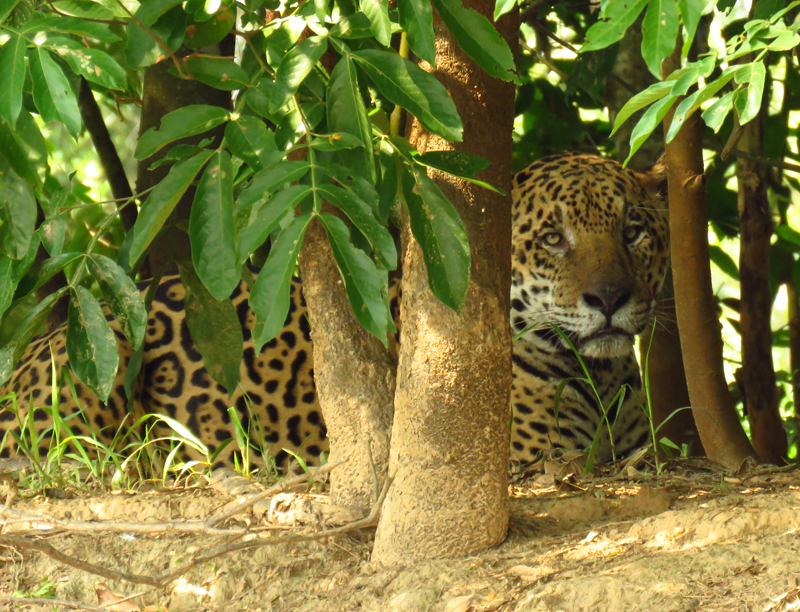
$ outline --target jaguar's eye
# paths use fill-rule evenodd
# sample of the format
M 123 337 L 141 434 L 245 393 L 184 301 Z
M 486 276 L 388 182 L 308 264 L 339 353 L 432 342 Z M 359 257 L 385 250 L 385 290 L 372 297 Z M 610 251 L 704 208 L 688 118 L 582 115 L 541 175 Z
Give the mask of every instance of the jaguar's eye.
M 559 246 L 562 242 L 564 240 L 562 234 L 555 232 L 549 232 L 544 234 L 541 239 L 544 245 L 548 246 L 553 247 Z
M 623 231 L 623 237 L 626 244 L 631 244 L 637 240 L 640 237 L 643 230 L 642 226 L 638 225 L 631 225 L 626 227 Z

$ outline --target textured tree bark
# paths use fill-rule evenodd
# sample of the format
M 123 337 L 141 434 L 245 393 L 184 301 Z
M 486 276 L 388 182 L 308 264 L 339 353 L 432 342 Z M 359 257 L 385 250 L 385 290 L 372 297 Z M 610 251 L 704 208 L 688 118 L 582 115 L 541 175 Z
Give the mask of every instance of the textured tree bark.
M 702 122 L 696 112 L 666 147 L 669 194 L 671 250 L 675 290 L 676 311 L 690 398 L 702 443 L 710 459 L 732 469 L 738 468 L 745 459 L 754 456 L 754 452 L 739 422 L 728 391 L 723 369 L 722 346 L 719 324 L 714 307 L 710 271 L 707 232 L 707 219 L 702 152 Z M 668 131 L 674 112 L 674 106 L 664 119 L 664 134 Z M 672 71 L 674 64 L 668 57 L 662 69 L 666 76 Z
M 376 501 L 378 492 L 386 477 L 389 460 L 389 446 L 392 424 L 396 369 L 395 361 L 379 341 L 362 327 L 353 314 L 324 229 L 318 222 L 313 222 L 306 232 L 300 255 L 300 267 L 311 326 L 314 351 L 315 383 L 330 442 L 331 459 L 347 456 L 347 462 L 331 472 L 332 504 L 366 510 Z
M 394 478 L 385 503 L 376 536 L 373 559 L 382 564 L 403 563 L 422 558 L 463 556 L 487 548 L 504 540 L 508 521 L 507 477 L 509 440 L 510 339 L 509 312 L 510 272 L 510 197 L 492 193 L 477 186 L 432 172 L 434 178 L 463 218 L 472 248 L 472 277 L 466 302 L 460 315 L 449 310 L 430 293 L 421 250 L 411 237 L 407 222 L 404 231 L 402 326 L 389 474 Z M 447 87 L 464 122 L 464 142 L 454 146 L 423 131 L 415 120 L 409 128 L 410 140 L 421 152 L 454 148 L 486 156 L 493 164 L 482 178 L 510 192 L 514 86 L 489 77 L 465 56 L 447 29 L 436 20 L 437 75 Z M 514 50 L 516 43 L 516 17 L 502 20 L 497 27 Z M 472 0 L 464 3 L 491 19 L 494 1 Z
M 784 464 L 787 452 L 787 440 L 778 408 L 772 350 L 772 336 L 770 318 L 772 305 L 769 284 L 769 253 L 773 227 L 767 195 L 766 170 L 760 163 L 739 158 L 737 162 L 738 202 L 740 221 L 740 283 L 741 301 L 740 316 L 743 365 L 737 376 L 750 426 L 753 447 L 761 460 L 775 464 Z M 744 127 L 738 148 L 756 155 L 760 154 L 763 135 L 759 116 Z
M 658 434 L 659 439 L 665 437 L 679 446 L 686 444 L 690 455 L 704 454 L 691 410 L 679 411 L 669 418 L 678 409 L 688 407 L 690 403 L 681 351 L 680 338 L 677 327 L 674 300 L 674 290 L 670 271 L 659 296 L 657 311 L 658 323 L 653 331 L 648 330 L 641 336 L 639 361 L 644 375 L 644 363 L 648 363 L 652 415 L 656 424 L 662 426 Z M 655 81 L 641 55 L 642 32 L 640 19 L 628 29 L 621 41 L 613 73 L 637 91 L 642 91 Z M 645 171 L 653 165 L 664 152 L 664 143 L 662 135 L 656 132 L 646 141 L 629 162 L 628 166 L 637 171 Z M 617 113 L 634 94 L 616 80 L 608 78 L 606 94 L 610 116 L 615 122 Z M 638 111 L 613 136 L 618 159 L 621 163 L 627 158 L 630 150 L 630 134 L 644 111 Z

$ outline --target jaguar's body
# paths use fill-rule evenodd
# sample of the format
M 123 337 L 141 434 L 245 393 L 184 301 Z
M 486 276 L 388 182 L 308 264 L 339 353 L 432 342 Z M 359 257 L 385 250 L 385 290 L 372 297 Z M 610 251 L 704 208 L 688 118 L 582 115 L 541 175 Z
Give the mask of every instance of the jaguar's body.
M 667 227 L 663 203 L 649 188 L 649 177 L 622 169 L 618 164 L 595 156 L 563 154 L 540 161 L 515 176 L 511 327 L 516 334 L 535 324 L 558 323 L 585 358 L 606 409 L 622 383 L 640 389 L 638 365 L 633 353 L 633 337 L 648 326 L 667 263 Z M 255 439 L 263 438 L 280 463 L 289 449 L 313 464 L 327 447 L 325 431 L 313 384 L 312 347 L 299 281 L 292 286 L 292 306 L 283 331 L 256 356 L 250 334 L 254 317 L 247 304 L 247 287 L 242 283 L 232 297 L 243 327 L 245 342 L 240 389 L 229 399 L 224 389 L 211 380 L 190 337 L 183 313 L 183 285 L 175 277 L 162 280 L 151 309 L 142 369 L 133 404 L 135 417 L 148 413 L 164 414 L 184 424 L 213 451 L 234 434 L 228 407 L 233 405 Z M 557 408 L 555 398 L 561 380 L 584 375 L 574 354 L 548 325 L 527 332 L 514 346 L 512 455 L 526 462 L 550 447 L 583 448 L 590 445 L 601 419 L 601 407 L 587 385 L 573 380 L 563 385 Z M 59 367 L 66 362 L 63 328 L 33 342 L 23 356 L 6 390 L 13 390 L 23 418 L 32 399 L 33 407 L 51 406 L 51 350 Z M 125 370 L 122 366 L 106 406 L 76 381 L 75 386 L 83 415 L 68 421 L 75 434 L 85 433 L 91 428 L 109 443 L 127 412 L 124 388 Z M 628 393 L 616 418 L 614 442 L 622 455 L 644 442 L 648 428 L 633 393 Z M 80 410 L 69 390 L 61 389 L 59 414 L 72 415 Z M 0 407 L 0 431 L 19 428 L 15 414 Z M 122 365 L 127 365 L 132 351 L 114 321 Z M 40 430 L 53 422 L 46 410 L 34 410 L 34 423 Z M 215 461 L 232 465 L 236 444 L 227 445 Z M 7 456 L 15 451 L 8 438 L 0 456 Z M 608 457 L 607 436 L 599 457 Z M 168 428 L 159 425 L 155 433 L 168 434 Z

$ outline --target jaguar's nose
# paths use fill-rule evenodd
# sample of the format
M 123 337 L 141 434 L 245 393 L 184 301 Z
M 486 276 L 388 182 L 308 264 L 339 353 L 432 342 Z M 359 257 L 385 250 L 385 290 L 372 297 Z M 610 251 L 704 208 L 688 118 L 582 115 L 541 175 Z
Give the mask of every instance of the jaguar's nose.
M 583 294 L 583 299 L 586 305 L 593 309 L 600 311 L 606 318 L 610 326 L 611 317 L 621 308 L 628 303 L 631 297 L 631 292 L 628 287 L 614 284 L 607 284 L 595 288 L 594 290 Z

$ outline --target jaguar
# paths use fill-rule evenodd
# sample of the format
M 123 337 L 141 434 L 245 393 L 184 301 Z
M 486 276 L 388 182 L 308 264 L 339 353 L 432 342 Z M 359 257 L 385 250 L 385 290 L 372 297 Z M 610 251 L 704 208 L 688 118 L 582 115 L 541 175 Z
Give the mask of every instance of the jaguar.
M 540 160 L 515 175 L 513 185 L 511 328 L 518 337 L 513 346 L 512 429 L 512 456 L 529 463 L 551 448 L 583 449 L 589 447 L 600 430 L 598 459 L 609 460 L 612 446 L 620 456 L 645 443 L 649 426 L 639 406 L 641 383 L 633 339 L 650 325 L 668 261 L 668 229 L 659 173 L 639 174 L 596 155 L 564 153 Z M 53 424 L 53 400 L 75 436 L 94 434 L 105 444 L 113 444 L 120 425 L 146 414 L 164 415 L 181 424 L 206 445 L 216 464 L 231 466 L 241 460 L 237 445 L 226 442 L 236 435 L 229 407 L 234 407 L 243 428 L 262 441 L 275 462 L 282 465 L 292 452 L 313 466 L 327 449 L 326 432 L 314 386 L 312 337 L 299 279 L 291 285 L 291 308 L 282 331 L 256 355 L 251 331 L 256 320 L 248 305 L 249 289 L 243 281 L 231 296 L 243 330 L 244 347 L 239 386 L 230 398 L 224 388 L 211 379 L 193 342 L 184 315 L 184 287 L 179 277 L 166 277 L 158 284 L 150 311 L 140 375 L 136 379 L 132 415 L 125 390 L 125 372 L 133 351 L 117 324 L 108 316 L 118 340 L 120 367 L 109 399 L 104 403 L 78 381 L 64 385 L 67 360 L 64 327 L 35 339 L 25 351 L 3 393 L 11 392 L 17 406 L 0 407 L 0 436 L 30 422 L 41 432 Z M 173 433 L 165 421 L 155 420 L 150 436 L 168 436 Z M 16 456 L 11 436 L 5 435 L 0 457 Z M 40 441 L 40 452 L 46 453 L 50 440 L 46 434 Z M 54 387 L 53 372 L 62 374 Z M 197 456 L 188 445 L 186 456 Z M 588 383 L 584 363 L 594 386 Z

